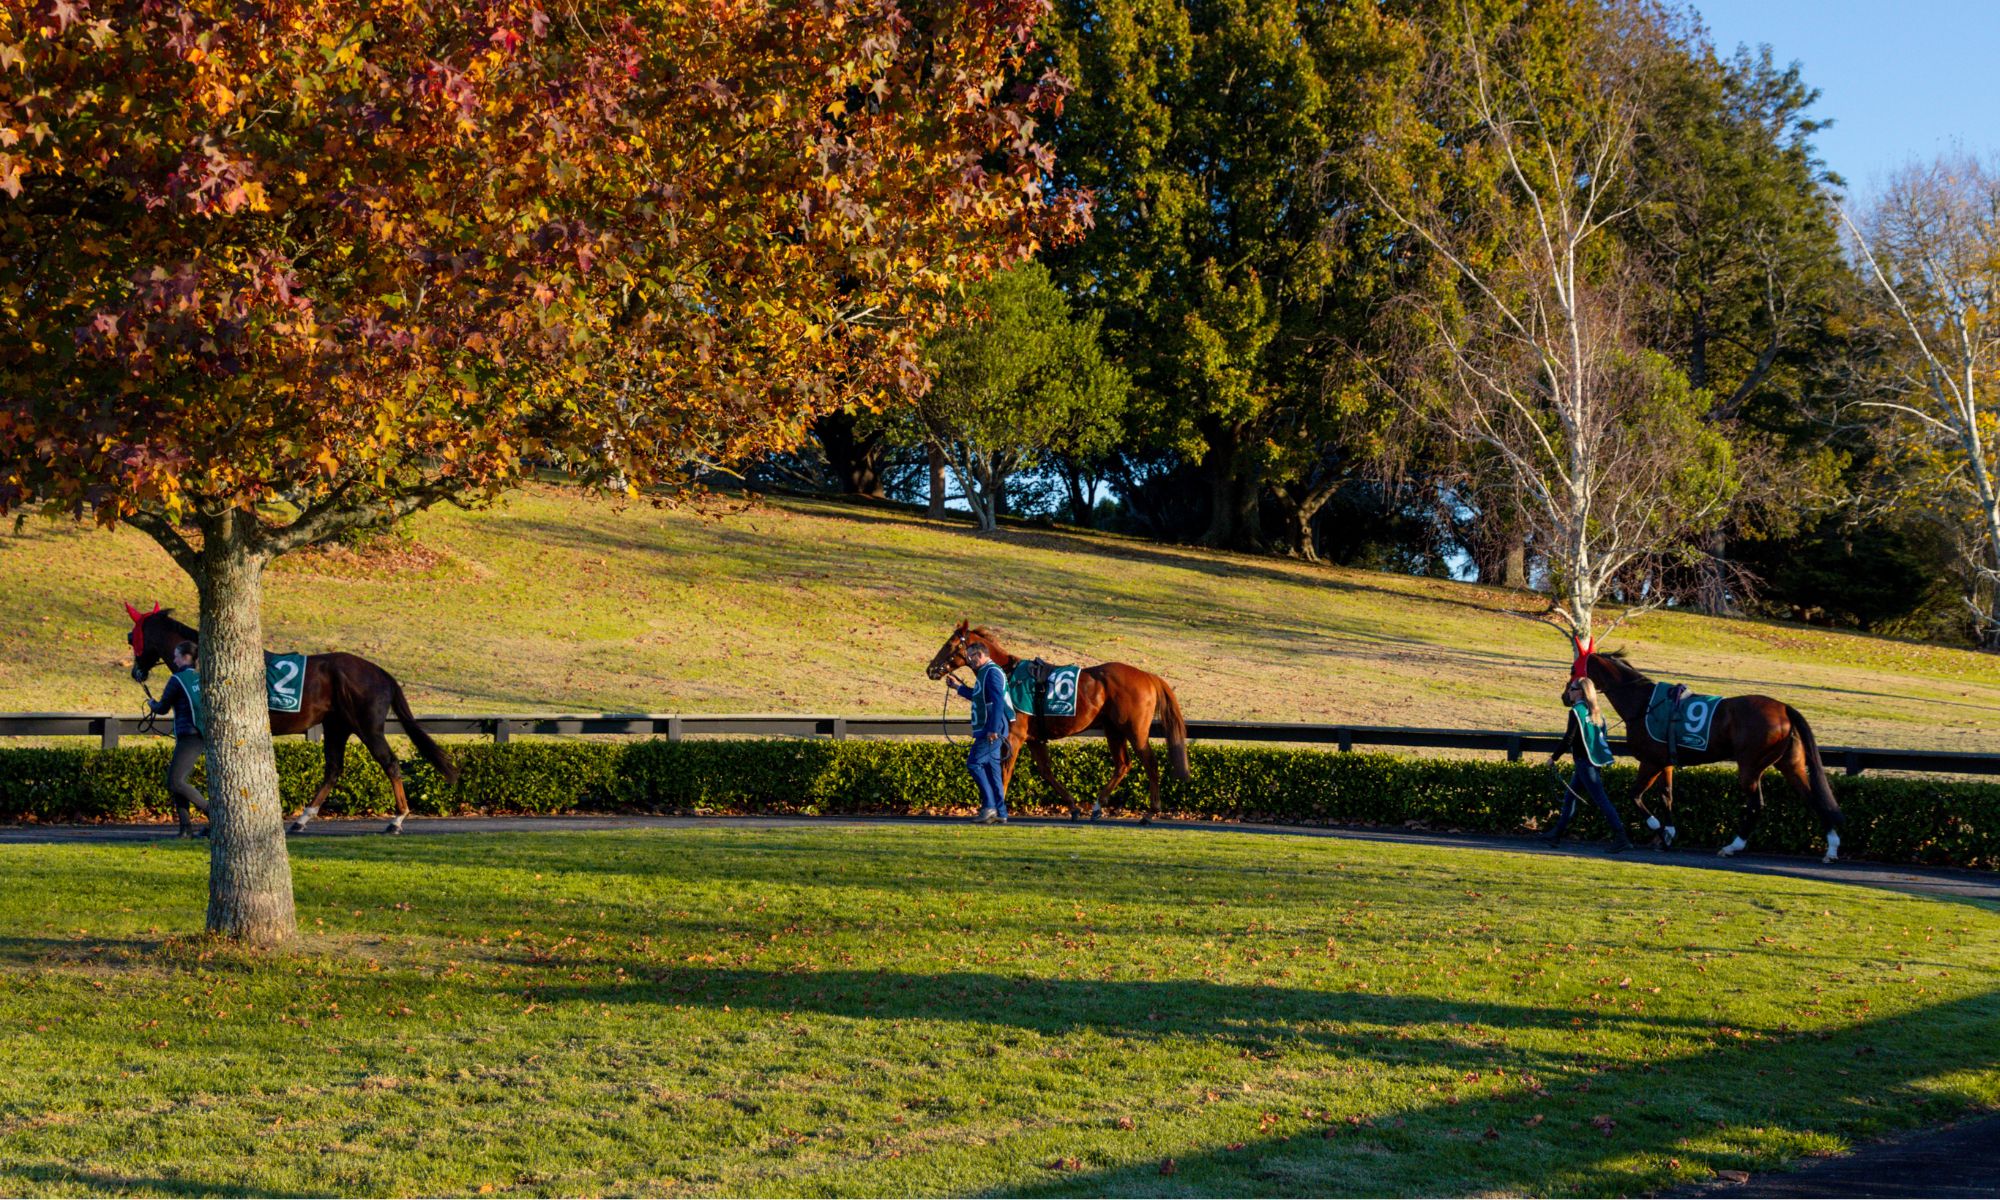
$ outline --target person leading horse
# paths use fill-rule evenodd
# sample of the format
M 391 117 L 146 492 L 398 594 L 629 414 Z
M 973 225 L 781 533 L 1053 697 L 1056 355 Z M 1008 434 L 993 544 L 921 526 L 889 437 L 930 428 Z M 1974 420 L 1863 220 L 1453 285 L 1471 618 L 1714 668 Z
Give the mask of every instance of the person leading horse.
M 1655 682 L 1625 661 L 1622 654 L 1597 652 L 1593 640 L 1570 638 L 1575 651 L 1571 676 L 1591 680 L 1625 723 L 1627 751 L 1638 761 L 1639 775 L 1634 801 L 1667 846 L 1673 841 L 1672 776 L 1677 767 L 1734 760 L 1743 802 L 1735 835 L 1718 853 L 1730 857 L 1745 849 L 1763 809 L 1762 775 L 1775 767 L 1820 820 L 1826 845 L 1823 861 L 1832 862 L 1838 857 L 1843 816 L 1829 782 L 1810 724 L 1799 711 L 1765 695 L 1727 697 L 1716 704 L 1705 748 L 1667 745 L 1648 731 L 1646 716 L 1654 703 Z M 1664 782 L 1664 822 L 1648 808 L 1644 799 L 1651 788 Z
M 1147 771 L 1150 808 L 1141 821 L 1149 822 L 1160 812 L 1159 768 L 1150 740 L 1155 719 L 1163 723 L 1171 769 L 1183 780 L 1189 779 L 1186 724 L 1172 688 L 1162 677 L 1115 661 L 1084 668 L 1078 674 L 1074 713 L 1066 716 L 1017 714 L 1012 723 L 1008 739 L 1009 753 L 1002 771 L 1002 787 L 1007 785 L 1019 760 L 1018 752 L 1025 743 L 1037 775 L 1069 807 L 1072 821 L 1081 818 L 1081 802 L 1054 776 L 1047 743 L 1103 726 L 1111 753 L 1114 771 L 1092 803 L 1091 820 L 1101 819 L 1103 803 L 1130 772 L 1134 754 Z M 968 664 L 968 647 L 979 644 L 1000 669 L 1010 674 L 1021 659 L 1007 652 L 990 631 L 960 622 L 926 668 L 933 682 Z

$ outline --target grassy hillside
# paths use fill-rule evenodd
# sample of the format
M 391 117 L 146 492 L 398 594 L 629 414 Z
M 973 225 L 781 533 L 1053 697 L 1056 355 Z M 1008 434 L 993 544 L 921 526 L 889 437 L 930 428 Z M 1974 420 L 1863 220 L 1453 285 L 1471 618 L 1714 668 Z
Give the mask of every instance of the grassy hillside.
M 486 513 L 437 512 L 416 519 L 411 551 L 389 562 L 337 553 L 286 561 L 268 580 L 267 625 L 274 648 L 357 651 L 400 676 L 419 711 L 690 711 L 934 713 L 941 698 L 921 668 L 961 615 L 1004 631 L 1012 648 L 1061 660 L 1134 662 L 1168 676 L 1190 716 L 1476 727 L 1552 728 L 1569 656 L 1555 632 L 1509 614 L 1535 599 L 1487 588 L 1069 533 L 1012 531 L 992 536 L 887 510 L 824 502 L 774 500 L 715 515 L 620 506 L 555 489 L 533 489 Z M 1824 741 L 1967 749 L 2000 745 L 2000 658 L 1788 625 L 1659 613 L 1639 619 L 1614 638 L 1644 670 L 1710 691 L 1773 693 L 1807 712 Z M 146 538 L 30 522 L 22 533 L 0 533 L 0 710 L 129 711 L 139 692 L 124 676 L 128 623 L 118 603 L 159 601 L 193 613 L 193 588 Z

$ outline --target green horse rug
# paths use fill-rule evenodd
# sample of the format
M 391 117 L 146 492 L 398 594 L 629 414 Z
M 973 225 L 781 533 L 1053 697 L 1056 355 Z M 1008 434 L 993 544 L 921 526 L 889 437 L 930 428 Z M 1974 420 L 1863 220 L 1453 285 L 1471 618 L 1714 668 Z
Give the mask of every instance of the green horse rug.
M 1655 686 L 1646 711 L 1645 725 L 1648 736 L 1672 750 L 1685 749 L 1703 753 L 1708 750 L 1715 711 L 1723 699 L 1720 695 L 1691 694 L 1685 686 L 1660 683 Z
M 1051 665 L 1039 659 L 1017 661 L 1009 676 L 1007 691 L 1009 700 L 1017 712 L 1033 716 L 1068 717 L 1075 715 L 1080 667 L 1076 665 Z
M 299 653 L 279 655 L 265 652 L 267 707 L 274 712 L 295 713 L 301 711 L 307 654 Z M 205 732 L 205 706 L 200 677 L 197 671 L 180 671 L 174 675 L 188 695 L 196 728 Z

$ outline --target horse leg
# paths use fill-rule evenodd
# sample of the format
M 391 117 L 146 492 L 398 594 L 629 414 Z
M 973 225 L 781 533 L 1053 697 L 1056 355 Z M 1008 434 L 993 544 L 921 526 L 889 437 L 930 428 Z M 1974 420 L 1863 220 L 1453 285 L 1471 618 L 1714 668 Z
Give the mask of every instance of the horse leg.
M 384 833 L 399 834 L 403 831 L 403 823 L 409 812 L 398 760 L 380 729 L 356 731 L 359 736 L 375 759 L 390 783 L 397 807 L 397 813 L 385 829 Z
M 1810 767 L 1803 745 L 1795 735 L 1787 738 L 1775 766 L 1808 807 L 1820 817 L 1826 846 L 1821 862 L 1828 863 L 1837 862 L 1841 840 L 1838 828 L 1842 819 L 1836 800 L 1823 799 L 1813 785 Z
M 1061 803 L 1069 808 L 1072 821 L 1078 820 L 1080 815 L 1080 805 L 1074 794 L 1058 780 L 1054 773 L 1049 743 L 1039 740 L 1028 743 L 1036 776 L 1056 795 Z
M 1128 749 L 1129 735 L 1122 731 L 1114 730 L 1106 735 L 1112 763 L 1112 773 L 1100 791 L 1093 805 L 1092 820 L 1100 819 L 1104 802 L 1108 800 L 1131 769 L 1131 760 Z M 1141 821 L 1151 821 L 1151 813 L 1143 817 Z
M 1142 739 L 1138 746 L 1139 756 L 1147 775 L 1150 804 L 1149 814 L 1143 819 L 1147 823 L 1159 816 L 1160 806 L 1160 771 L 1156 752 Z
M 322 725 L 324 758 L 323 777 L 309 802 L 289 828 L 288 832 L 301 833 L 310 821 L 316 818 L 321 807 L 343 774 L 346 747 L 351 731 L 344 721 L 337 718 L 329 718 Z
M 1747 840 L 1761 814 L 1763 799 L 1761 791 L 1761 778 L 1764 766 L 1739 763 L 1739 788 L 1743 794 L 1743 802 L 1737 831 L 1732 840 L 1718 851 L 1719 857 L 1732 857 L 1747 848 Z
M 1639 778 L 1632 802 L 1644 816 L 1647 828 L 1656 834 L 1656 843 L 1662 848 L 1671 848 L 1677 832 L 1673 820 L 1671 801 L 1672 767 L 1642 759 L 1639 764 Z M 1646 804 L 1645 797 L 1654 785 L 1663 779 L 1666 783 L 1663 806 L 1667 815 L 1665 823 Z

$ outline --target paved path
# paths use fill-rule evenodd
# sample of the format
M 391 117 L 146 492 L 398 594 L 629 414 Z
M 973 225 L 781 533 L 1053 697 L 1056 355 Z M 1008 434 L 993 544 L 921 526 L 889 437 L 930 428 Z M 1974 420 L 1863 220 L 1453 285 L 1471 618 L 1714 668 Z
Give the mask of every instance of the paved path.
M 1911 867 L 1852 861 L 1824 864 L 1811 857 L 1748 854 L 1726 859 L 1698 850 L 1666 852 L 1641 849 L 1622 856 L 1625 860 L 1684 867 L 1776 875 L 2000 903 L 2000 873 L 1942 868 Z M 548 832 L 719 827 L 766 829 L 830 825 L 928 825 L 966 823 L 964 818 L 884 817 L 683 817 L 617 816 L 409 818 L 404 834 L 422 836 L 465 833 Z M 1110 820 L 1085 827 L 1094 833 L 1137 835 L 1186 830 L 1253 835 L 1303 836 L 1563 856 L 1604 857 L 1603 848 L 1583 842 L 1552 851 L 1531 837 L 1350 826 L 1307 826 L 1163 820 L 1144 827 L 1132 820 Z M 172 836 L 172 826 L 160 824 L 0 826 L 0 843 L 112 842 L 153 840 Z M 381 817 L 362 820 L 333 819 L 315 822 L 304 836 L 376 836 L 383 830 Z M 1021 818 L 1012 823 L 1030 826 L 1069 826 L 1062 818 Z
M 1753 1176 L 1743 1181 L 1726 1181 L 1671 1193 L 1677 1196 L 1746 1198 L 1755 1197 L 2000 1197 L 2000 1115 L 1976 1117 L 1894 1141 L 1864 1146 L 1849 1154 L 1810 1161 L 1784 1173 Z

